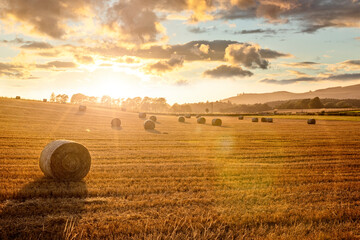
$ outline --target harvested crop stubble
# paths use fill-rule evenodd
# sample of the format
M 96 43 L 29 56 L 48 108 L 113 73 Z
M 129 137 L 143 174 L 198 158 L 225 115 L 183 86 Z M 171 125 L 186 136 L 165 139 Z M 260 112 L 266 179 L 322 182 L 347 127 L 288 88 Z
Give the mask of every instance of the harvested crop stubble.
M 222 124 L 222 120 L 217 118 L 212 120 L 212 125 L 215 126 L 221 126 Z
M 80 105 L 79 107 L 79 111 L 84 112 L 86 111 L 87 107 L 83 105 Z
M 151 120 L 146 120 L 144 123 L 144 129 L 147 130 L 151 130 L 155 129 L 155 123 Z
M 39 164 L 42 171 L 46 176 L 54 178 L 60 180 L 80 180 L 85 177 L 88 173 L 90 169 L 91 161 L 91 157 L 89 152 L 86 147 L 78 143 L 72 141 L 64 140 L 56 140 L 47 144 L 41 153 L 40 160 Z
M 141 112 L 140 114 L 139 112 L 139 118 L 146 118 L 146 113 Z
M 114 127 L 120 127 L 121 125 L 121 120 L 118 118 L 114 118 L 111 122 L 111 126 Z
M 200 124 L 205 124 L 206 123 L 206 119 L 203 117 L 201 117 L 197 119 L 197 123 Z
M 158 121 L 157 120 L 157 117 L 155 116 L 150 116 L 150 118 L 148 118 L 154 122 Z
M 258 122 L 258 118 L 252 118 L 252 122 Z
M 178 122 L 180 122 L 184 123 L 185 121 L 185 117 L 184 116 L 180 116 L 178 119 Z

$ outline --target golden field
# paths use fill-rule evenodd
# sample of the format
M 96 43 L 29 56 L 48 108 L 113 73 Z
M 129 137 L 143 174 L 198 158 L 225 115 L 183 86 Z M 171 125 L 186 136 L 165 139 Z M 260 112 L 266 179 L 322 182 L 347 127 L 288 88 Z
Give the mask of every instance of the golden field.
M 145 131 L 141 120 L 136 113 L 121 112 L 115 109 L 89 107 L 85 113 L 79 113 L 77 105 L 48 103 L 20 100 L 0 99 L 0 239 L 360 239 L 360 122 L 318 120 L 317 125 L 307 125 L 305 120 L 295 119 L 274 119 L 274 123 L 252 123 L 249 117 L 241 121 L 234 117 L 222 117 L 223 127 L 213 127 L 209 116 L 205 125 L 198 125 L 194 117 L 178 124 L 176 116 L 157 116 L 156 131 Z M 39 156 L 45 145 L 55 139 L 67 139 L 86 145 L 92 157 L 91 172 L 80 182 L 59 182 L 44 177 L 39 167 Z M 109 122 L 115 117 L 119 117 L 123 123 L 121 129 L 112 129 Z

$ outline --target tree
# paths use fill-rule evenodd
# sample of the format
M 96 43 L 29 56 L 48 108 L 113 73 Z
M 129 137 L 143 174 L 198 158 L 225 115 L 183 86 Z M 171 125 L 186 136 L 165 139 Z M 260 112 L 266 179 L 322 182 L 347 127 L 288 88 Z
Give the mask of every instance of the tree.
M 75 94 L 73 94 L 70 101 L 71 103 L 78 104 L 82 103 L 88 100 L 89 98 L 89 97 L 83 94 L 79 93 Z
M 50 102 L 55 102 L 56 101 L 56 97 L 54 92 L 53 92 L 50 97 Z
M 321 102 L 319 98 L 320 97 L 315 97 L 315 98 L 310 100 L 309 104 L 309 108 L 315 108 L 313 109 L 323 108 L 324 106 Z
M 101 103 L 104 104 L 110 105 L 111 103 L 111 97 L 107 95 L 104 95 L 101 99 Z
M 67 102 L 69 98 L 68 95 L 64 94 L 58 94 L 57 96 L 56 94 L 55 100 L 56 98 L 56 102 L 61 103 L 65 103 Z

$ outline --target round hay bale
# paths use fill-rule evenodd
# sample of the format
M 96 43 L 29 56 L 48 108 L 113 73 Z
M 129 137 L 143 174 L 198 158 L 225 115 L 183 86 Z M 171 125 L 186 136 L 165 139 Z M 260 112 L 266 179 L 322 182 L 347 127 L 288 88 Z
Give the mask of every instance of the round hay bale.
M 239 120 L 243 120 L 245 118 L 243 116 L 239 116 L 238 118 Z
M 212 120 L 212 125 L 215 126 L 221 126 L 222 124 L 222 120 L 217 118 Z
M 114 118 L 113 120 L 112 118 L 111 125 L 113 127 L 120 127 L 121 125 L 121 120 L 118 118 Z
M 261 120 L 261 122 L 267 122 L 267 118 L 262 117 Z
M 148 120 L 144 121 L 144 129 L 147 130 L 151 130 L 155 129 L 155 123 L 151 120 Z
M 47 102 L 47 99 L 45 98 L 44 97 L 43 102 Z
M 90 169 L 91 161 L 91 157 L 89 152 L 86 147 L 78 143 L 72 141 L 64 140 L 55 140 L 46 145 L 42 152 L 41 152 L 39 165 L 42 171 L 46 176 L 65 181 L 74 180 L 72 181 L 80 180 L 85 177 L 88 173 Z
M 146 113 L 141 112 L 140 114 L 139 112 L 139 118 L 146 118 Z
M 157 117 L 155 116 L 150 116 L 150 118 L 148 118 L 154 122 L 158 121 L 157 120 Z
M 16 96 L 16 99 L 21 99 L 21 97 L 20 96 Z
M 203 117 L 201 117 L 197 119 L 197 123 L 200 124 L 205 124 L 206 123 L 206 119 Z
M 252 122 L 258 122 L 258 118 L 252 118 Z
M 191 118 L 191 114 L 187 114 L 186 113 L 185 118 Z
M 81 112 L 85 112 L 87 108 L 87 106 L 81 105 L 79 107 L 79 111 Z
M 308 119 L 307 122 L 309 124 L 316 124 L 316 120 L 314 119 Z
M 185 121 L 185 117 L 184 116 L 180 116 L 178 119 L 178 122 L 180 122 L 184 123 Z
M 269 123 L 273 123 L 273 118 L 267 118 L 267 122 Z

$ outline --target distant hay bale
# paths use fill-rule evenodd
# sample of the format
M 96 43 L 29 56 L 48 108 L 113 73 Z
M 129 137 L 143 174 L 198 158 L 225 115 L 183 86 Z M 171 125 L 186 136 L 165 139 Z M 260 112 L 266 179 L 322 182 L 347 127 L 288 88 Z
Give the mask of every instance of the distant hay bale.
M 113 127 L 117 127 L 117 128 L 121 126 L 121 120 L 118 118 L 114 118 L 113 120 L 112 118 L 111 125 Z
M 239 116 L 238 118 L 239 120 L 243 120 L 245 118 L 243 116 Z
M 197 116 L 196 114 L 196 118 L 200 118 L 202 116 L 198 114 Z
M 154 122 L 158 121 L 157 120 L 157 117 L 155 116 L 150 116 L 150 118 L 148 118 Z
M 316 124 L 316 120 L 314 119 L 308 119 L 307 122 L 309 124 Z
M 206 119 L 204 117 L 200 117 L 197 119 L 197 123 L 200 124 L 205 124 L 206 123 Z
M 217 118 L 212 120 L 212 125 L 215 126 L 221 126 L 222 124 L 222 120 Z
M 258 118 L 252 118 L 252 122 L 258 122 Z
M 16 96 L 16 99 L 21 99 L 21 97 L 20 96 Z
M 261 122 L 267 122 L 267 118 L 262 117 L 261 120 Z
M 151 120 L 145 120 L 144 123 L 144 129 L 147 130 L 151 130 L 155 129 L 155 123 Z
M 184 116 L 180 116 L 178 119 L 178 122 L 180 122 L 184 123 L 185 121 L 185 117 Z
M 267 118 L 267 122 L 270 123 L 274 122 L 273 121 L 273 118 Z
M 123 108 L 122 106 L 121 111 L 126 112 L 126 108 L 124 106 Z
M 139 114 L 139 118 L 146 118 L 146 113 L 140 112 Z
M 191 114 L 187 114 L 186 113 L 185 118 L 191 118 Z
M 42 171 L 46 176 L 54 178 L 59 180 L 72 181 L 80 180 L 85 177 L 88 173 L 90 169 L 91 161 L 91 157 L 89 152 L 86 147 L 78 143 L 72 141 L 64 140 L 55 140 L 46 145 L 42 152 L 41 152 L 39 165 Z
M 87 108 L 87 106 L 81 105 L 79 107 L 79 111 L 81 112 L 85 112 Z
M 46 100 L 44 97 L 43 102 L 47 102 L 47 98 Z

